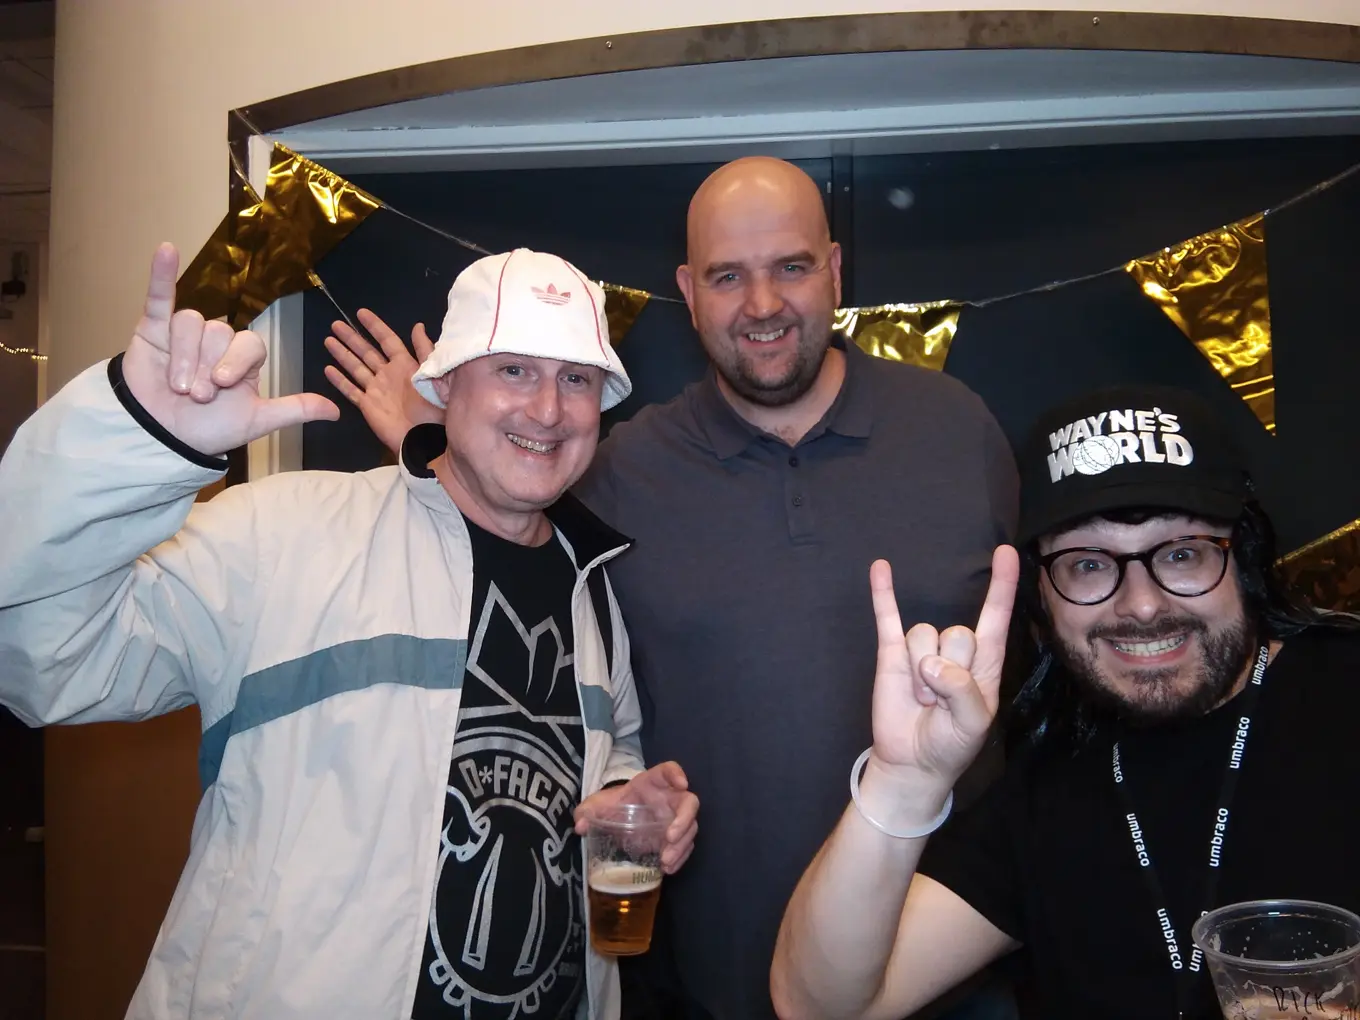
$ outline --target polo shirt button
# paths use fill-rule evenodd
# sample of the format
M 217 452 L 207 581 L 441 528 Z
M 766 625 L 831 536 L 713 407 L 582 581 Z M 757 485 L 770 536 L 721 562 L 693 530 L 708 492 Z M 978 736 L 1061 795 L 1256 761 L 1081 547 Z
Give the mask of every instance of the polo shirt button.
M 790 466 L 796 468 L 799 464 L 799 458 L 795 455 L 791 455 L 788 462 Z
M 797 507 L 801 507 L 804 501 L 802 495 L 797 495 L 792 498 L 792 502 L 793 506 Z

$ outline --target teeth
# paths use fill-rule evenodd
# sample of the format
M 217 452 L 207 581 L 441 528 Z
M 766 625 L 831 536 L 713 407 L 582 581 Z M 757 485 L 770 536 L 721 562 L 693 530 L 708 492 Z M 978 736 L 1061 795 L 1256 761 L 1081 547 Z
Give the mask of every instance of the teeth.
M 536 442 L 514 434 L 506 434 L 511 442 L 520 447 L 530 451 L 542 454 L 546 454 L 552 452 L 558 444 L 552 443 Z
M 787 327 L 772 332 L 762 333 L 747 333 L 748 338 L 753 341 L 763 343 L 779 339 L 786 333 Z
M 1186 635 L 1150 642 L 1141 642 L 1127 643 L 1111 641 L 1115 648 L 1122 653 L 1137 656 L 1152 656 L 1162 654 L 1179 647 L 1186 639 Z

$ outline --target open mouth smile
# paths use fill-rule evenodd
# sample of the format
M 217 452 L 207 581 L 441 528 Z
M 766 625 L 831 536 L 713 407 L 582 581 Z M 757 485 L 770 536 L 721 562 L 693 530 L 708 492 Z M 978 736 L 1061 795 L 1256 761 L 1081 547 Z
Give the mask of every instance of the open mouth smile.
M 561 445 L 561 441 L 549 442 L 536 441 L 511 433 L 506 433 L 507 437 L 514 445 L 531 452 L 545 455 L 553 452 Z
M 1189 637 L 1185 633 L 1176 636 L 1150 641 L 1141 641 L 1125 642 L 1110 639 L 1110 643 L 1115 650 L 1122 655 L 1130 657 L 1149 658 L 1161 656 L 1173 652 L 1182 646 Z
M 756 343 L 770 343 L 782 338 L 788 331 L 788 327 L 784 327 L 774 331 L 764 332 L 751 332 L 744 334 L 745 338 Z

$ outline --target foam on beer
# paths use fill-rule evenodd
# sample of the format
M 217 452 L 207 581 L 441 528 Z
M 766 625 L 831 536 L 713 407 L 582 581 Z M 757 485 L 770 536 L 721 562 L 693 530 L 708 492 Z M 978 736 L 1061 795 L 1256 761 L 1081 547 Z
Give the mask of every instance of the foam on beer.
M 591 868 L 589 878 L 590 888 L 598 892 L 621 897 L 638 896 L 657 888 L 661 883 L 661 874 L 659 870 L 628 863 L 611 863 L 598 863 Z

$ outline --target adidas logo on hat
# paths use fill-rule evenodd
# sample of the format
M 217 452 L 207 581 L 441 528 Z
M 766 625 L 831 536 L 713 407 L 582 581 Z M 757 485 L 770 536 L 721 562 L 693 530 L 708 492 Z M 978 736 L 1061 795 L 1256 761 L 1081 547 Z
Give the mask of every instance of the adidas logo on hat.
M 549 304 L 560 305 L 568 303 L 571 298 L 571 291 L 565 291 L 559 292 L 553 283 L 549 283 L 546 290 L 538 287 L 531 287 L 532 291 L 539 300 Z

